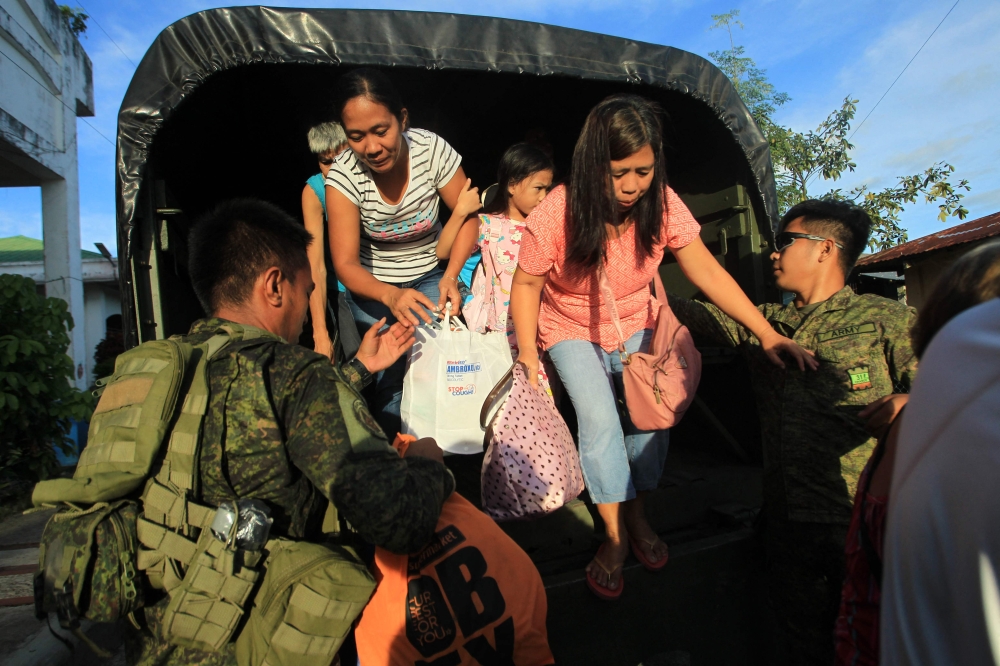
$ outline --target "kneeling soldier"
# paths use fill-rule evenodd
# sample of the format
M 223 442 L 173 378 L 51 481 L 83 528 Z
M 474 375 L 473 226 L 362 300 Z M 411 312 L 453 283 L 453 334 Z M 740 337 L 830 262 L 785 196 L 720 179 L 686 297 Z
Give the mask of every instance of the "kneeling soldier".
M 338 549 L 305 552 L 330 529 L 323 521 L 330 504 L 364 540 L 400 554 L 417 550 L 431 539 L 444 501 L 455 487 L 434 440 L 418 440 L 403 459 L 391 448 L 358 393 L 374 373 L 389 366 L 412 345 L 412 332 L 398 325 L 379 333 L 380 321 L 368 332 L 355 358 L 339 369 L 326 358 L 294 343 L 301 333 L 313 286 L 307 252 L 312 236 L 277 207 L 249 199 L 224 203 L 194 227 L 190 237 L 190 271 L 195 292 L 210 317 L 195 322 L 183 342 L 200 346 L 223 330 L 233 337 L 207 365 L 207 406 L 199 439 L 192 507 L 250 506 L 241 500 L 257 500 L 273 518 L 262 575 L 240 609 L 231 640 L 209 625 L 234 585 L 217 575 L 221 571 L 235 581 L 248 567 L 248 556 L 225 548 L 239 545 L 244 535 L 233 526 L 226 547 L 201 539 L 185 570 L 161 564 L 153 586 L 169 592 L 158 601 L 147 596 L 144 625 L 127 643 L 129 662 L 147 664 L 313 663 L 338 645 L 332 633 L 310 633 L 302 622 L 330 627 L 338 621 L 349 623 L 368 599 L 364 567 L 351 555 L 339 555 L 359 578 L 357 599 L 337 598 L 338 573 L 316 577 Z M 150 523 L 153 490 L 165 497 L 172 486 L 169 480 L 148 485 L 144 497 L 146 520 L 139 518 L 139 537 L 144 546 L 159 527 Z M 269 620 L 265 591 L 290 610 Z M 310 572 L 312 577 L 288 593 L 281 586 Z M 140 567 L 153 579 L 154 566 L 140 556 Z M 198 649 L 218 637 L 219 650 Z M 199 580 L 191 573 L 197 565 L 206 570 Z M 170 557 L 168 538 L 160 549 Z

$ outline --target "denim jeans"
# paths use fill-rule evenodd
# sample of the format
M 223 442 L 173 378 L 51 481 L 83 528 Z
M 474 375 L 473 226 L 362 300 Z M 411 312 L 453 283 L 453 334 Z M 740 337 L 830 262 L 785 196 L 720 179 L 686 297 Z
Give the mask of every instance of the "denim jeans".
M 617 407 L 617 400 L 624 402 L 624 388 L 622 382 L 623 365 L 617 352 L 609 354 L 598 345 L 585 340 L 567 340 L 550 347 L 548 354 L 575 408 L 579 426 L 579 446 L 583 475 L 592 500 L 595 504 L 616 503 L 635 498 L 637 492 L 652 490 L 657 487 L 667 455 L 669 431 L 637 431 L 627 416 L 621 416 Z M 625 346 L 627 352 L 648 351 L 653 331 L 646 329 L 627 339 Z
M 376 374 L 373 390 L 374 395 L 369 406 L 372 414 L 391 442 L 401 427 L 400 409 L 407 358 L 405 354 L 390 367 Z M 388 307 L 378 301 L 357 297 L 346 291 L 345 295 L 359 332 L 362 336 L 376 322 L 383 317 L 387 318 L 386 327 L 397 321 Z M 412 288 L 422 293 L 436 305 L 440 296 L 439 283 L 444 274 L 443 268 L 435 268 L 421 277 L 411 281 L 394 285 L 402 289 Z M 434 321 L 436 315 L 429 313 Z

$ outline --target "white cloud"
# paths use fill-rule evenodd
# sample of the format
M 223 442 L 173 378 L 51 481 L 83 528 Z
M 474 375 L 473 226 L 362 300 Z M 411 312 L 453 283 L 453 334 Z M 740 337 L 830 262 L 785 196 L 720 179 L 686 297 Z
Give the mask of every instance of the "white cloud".
M 350 0 L 338 6 L 473 13 L 523 19 L 604 32 L 674 46 L 702 54 L 729 46 L 724 33 L 709 31 L 710 15 L 738 6 L 746 29 L 736 36 L 782 91 L 790 93 L 794 101 L 782 110 L 778 119 L 798 129 L 812 129 L 849 94 L 860 99 L 858 123 L 889 85 L 951 5 L 954 0 L 912 0 L 874 3 L 869 0 L 784 0 L 713 0 L 709 3 L 692 0 L 488 0 L 471 4 L 454 0 Z M 864 181 L 874 188 L 890 184 L 898 175 L 922 171 L 934 161 L 945 158 L 957 167 L 956 177 L 970 179 L 974 191 L 964 200 L 974 217 L 1000 210 L 1000 172 L 995 167 L 1000 157 L 1000 131 L 994 119 L 1000 88 L 1000 7 L 996 0 L 963 0 L 856 136 L 858 171 L 835 183 L 814 183 L 817 194 L 832 186 L 848 189 Z M 138 63 L 158 33 L 175 20 L 208 7 L 208 3 L 191 0 L 155 3 L 138 0 L 89 0 L 86 6 L 132 61 Z M 98 239 L 114 251 L 114 148 L 81 122 L 78 126 L 81 172 L 81 205 L 85 246 Z M 115 136 L 118 109 L 135 68 L 94 24 L 83 43 L 94 62 L 96 117 L 87 119 L 111 139 Z M 910 207 L 904 218 L 914 238 L 919 229 L 939 230 L 936 205 Z M 279 0 L 273 5 L 300 6 L 302 0 Z M 333 0 L 313 3 L 333 7 Z
M 973 219 L 1000 210 L 1000 172 L 995 167 L 1000 158 L 1000 124 L 996 120 L 996 104 L 1000 97 L 1000 13 L 1000 4 L 986 0 L 962 0 L 860 129 L 856 129 L 954 3 L 948 0 L 941 2 L 921 2 L 895 8 L 893 20 L 884 21 L 854 57 L 841 58 L 837 74 L 822 82 L 781 120 L 799 130 L 814 128 L 848 94 L 860 100 L 853 141 L 858 169 L 835 183 L 815 180 L 811 185 L 814 195 L 836 186 L 846 190 L 863 183 L 877 189 L 893 184 L 899 176 L 920 173 L 937 161 L 946 161 L 957 167 L 952 182 L 967 178 L 974 190 L 963 201 Z M 907 207 L 902 220 L 913 238 L 960 223 L 955 217 L 942 224 L 937 221 L 938 205 L 921 203 Z M 843 44 L 848 53 L 853 44 Z

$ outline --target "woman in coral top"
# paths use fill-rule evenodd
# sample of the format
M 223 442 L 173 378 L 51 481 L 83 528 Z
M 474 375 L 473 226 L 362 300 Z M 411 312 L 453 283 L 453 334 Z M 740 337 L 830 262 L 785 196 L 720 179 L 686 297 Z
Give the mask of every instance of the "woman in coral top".
M 775 332 L 699 239 L 700 227 L 678 196 L 667 185 L 662 147 L 661 110 L 656 104 L 636 95 L 616 95 L 603 100 L 589 114 L 574 150 L 570 182 L 553 190 L 529 215 L 511 291 L 511 310 L 520 352 L 518 360 L 526 365 L 528 378 L 537 378 L 539 345 L 548 355 L 577 411 L 581 460 L 587 488 L 606 526 L 606 539 L 587 568 L 587 585 L 601 599 L 618 599 L 623 589 L 622 566 L 630 549 L 648 570 L 659 570 L 667 563 L 668 549 L 649 524 L 644 512 L 643 494 L 657 487 L 667 453 L 668 431 L 639 431 L 619 417 L 616 398 L 622 395 L 622 363 L 617 353 L 618 339 L 606 304 L 599 298 L 599 266 L 605 267 L 618 307 L 627 352 L 648 351 L 658 311 L 651 306 L 649 286 L 667 248 L 672 252 L 688 279 L 718 307 L 757 335 L 774 364 L 785 366 L 779 355 L 785 353 L 803 369 L 816 367 L 816 361 L 797 344 Z

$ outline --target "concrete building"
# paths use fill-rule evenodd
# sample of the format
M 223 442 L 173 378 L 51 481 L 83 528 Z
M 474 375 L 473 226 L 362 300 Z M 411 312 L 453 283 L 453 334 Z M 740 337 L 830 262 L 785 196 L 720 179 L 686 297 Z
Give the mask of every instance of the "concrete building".
M 75 35 L 70 32 L 54 0 L 0 0 L 0 187 L 41 186 L 44 250 L 43 271 L 46 294 L 66 301 L 75 322 L 84 322 L 84 286 L 82 270 L 77 162 L 77 116 L 94 116 L 92 64 Z M 77 387 L 87 387 L 87 358 L 94 353 L 86 344 L 84 326 L 77 326 L 71 334 L 72 343 L 69 352 L 77 365 Z
M 941 274 L 957 259 L 974 248 L 992 239 L 1000 237 L 1000 212 L 968 222 L 908 242 L 872 255 L 863 256 L 858 262 L 855 273 L 874 274 L 889 272 L 905 278 L 907 304 L 919 309 L 925 301 Z
M 85 386 L 91 386 L 98 377 L 94 374 L 94 355 L 96 347 L 107 336 L 109 328 L 121 330 L 121 302 L 116 259 L 110 259 L 96 252 L 80 250 L 81 274 L 84 306 L 82 318 L 74 317 L 75 331 L 80 330 L 83 335 L 84 358 L 83 360 Z M 0 238 L 0 273 L 17 274 L 34 280 L 41 294 L 45 292 L 45 267 L 42 241 L 22 236 Z

